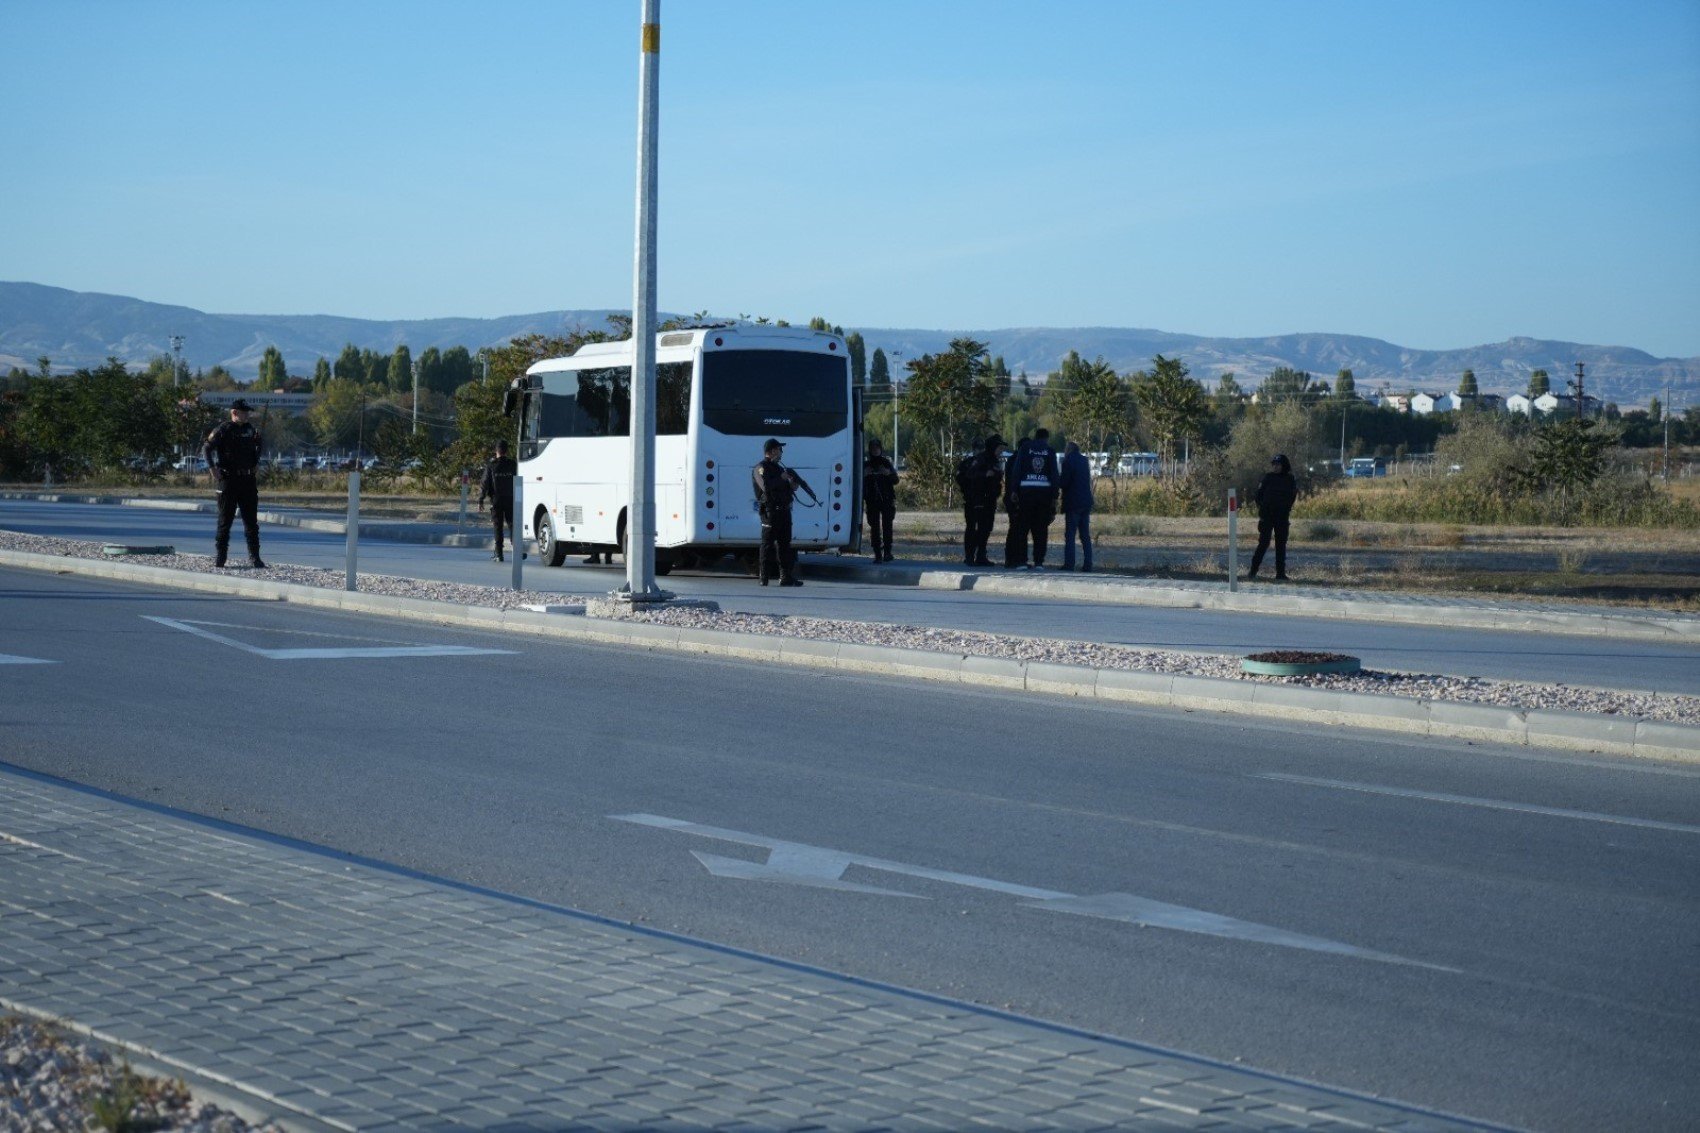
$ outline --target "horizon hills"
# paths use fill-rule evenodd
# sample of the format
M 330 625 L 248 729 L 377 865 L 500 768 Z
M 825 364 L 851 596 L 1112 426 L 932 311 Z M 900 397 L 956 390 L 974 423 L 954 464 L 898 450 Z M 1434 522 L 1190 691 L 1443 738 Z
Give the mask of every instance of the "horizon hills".
M 895 375 L 908 360 L 947 349 L 950 341 L 963 336 L 981 341 L 1013 371 L 1041 381 L 1072 350 L 1089 360 L 1101 357 L 1121 373 L 1146 368 L 1157 353 L 1181 359 L 1208 389 L 1228 371 L 1249 391 L 1276 368 L 1287 366 L 1332 381 L 1339 369 L 1351 369 L 1360 393 L 1378 390 L 1441 392 L 1456 389 L 1464 369 L 1473 370 L 1483 392 L 1515 393 L 1525 389 L 1532 370 L 1547 369 L 1554 389 L 1563 389 L 1578 361 L 1584 363 L 1588 392 L 1626 408 L 1665 398 L 1668 385 L 1678 409 L 1700 403 L 1700 358 L 1660 358 L 1630 346 L 1604 346 L 1518 336 L 1496 343 L 1437 350 L 1406 347 L 1368 336 L 1312 332 L 1259 337 L 1211 337 L 1132 327 L 885 328 L 844 325 L 863 335 L 869 356 L 883 349 Z M 0 367 L 32 369 L 41 355 L 50 358 L 57 372 L 98 365 L 111 356 L 136 365 L 170 352 L 172 335 L 184 336 L 184 361 L 199 370 L 221 364 L 241 381 L 252 381 L 267 346 L 277 346 L 291 374 L 309 374 L 320 357 L 334 361 L 346 344 L 387 354 L 404 343 L 416 354 L 427 348 L 496 346 L 526 334 L 556 335 L 605 326 L 608 315 L 628 313 L 622 308 L 569 309 L 494 317 L 375 320 L 325 315 L 224 315 L 139 299 L 21 282 L 0 282 Z

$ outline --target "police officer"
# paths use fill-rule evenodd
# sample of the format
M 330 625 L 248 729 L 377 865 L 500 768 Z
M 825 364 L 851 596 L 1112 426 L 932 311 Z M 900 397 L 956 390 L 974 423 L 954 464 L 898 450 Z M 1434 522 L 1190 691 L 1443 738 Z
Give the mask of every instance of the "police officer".
M 892 535 L 895 510 L 895 493 L 899 478 L 893 462 L 884 455 L 881 441 L 871 440 L 864 464 L 863 487 L 864 508 L 876 563 L 892 561 Z
M 479 506 L 482 511 L 486 500 L 490 500 L 495 538 L 493 560 L 504 561 L 504 524 L 514 537 L 516 553 L 520 553 L 518 533 L 514 528 L 513 503 L 513 483 L 518 464 L 509 455 L 509 446 L 507 440 L 498 440 L 494 455 L 486 461 L 479 494 Z
M 962 490 L 965 522 L 964 543 L 964 565 L 991 566 L 987 551 L 989 539 L 995 522 L 996 509 L 1003 493 L 1003 439 L 995 433 L 975 452 L 959 463 L 957 473 L 958 487 Z
M 216 567 L 225 567 L 227 559 L 230 531 L 236 511 L 240 510 L 251 567 L 266 568 L 260 557 L 260 543 L 257 519 L 257 470 L 263 450 L 263 437 L 249 422 L 251 408 L 244 399 L 237 399 L 231 404 L 229 420 L 221 424 L 209 434 L 204 447 L 204 456 L 217 488 Z
M 1275 550 L 1275 580 L 1286 581 L 1286 553 L 1290 523 L 1290 514 L 1298 496 L 1298 487 L 1286 454 L 1277 454 L 1270 460 L 1270 470 L 1262 479 L 1254 497 L 1259 509 L 1258 524 L 1258 540 L 1246 578 L 1255 579 L 1273 538 Z
M 1042 569 L 1047 550 L 1048 528 L 1055 518 L 1060 481 L 1057 457 L 1048 440 L 1048 429 L 1036 429 L 1031 441 L 1024 442 L 1015 458 L 1019 479 L 1016 484 L 1017 503 L 1023 536 L 1018 545 L 1018 556 L 1024 559 L 1027 551 L 1027 536 L 1032 540 L 1032 560 L 1028 569 Z
M 1030 437 L 1023 437 L 1005 459 L 1003 473 L 1003 503 L 1008 521 L 1005 546 L 1005 569 L 1016 569 L 1026 565 L 1026 535 L 1020 511 L 1018 489 L 1020 477 L 1019 461 L 1021 453 L 1030 442 Z
M 798 587 L 804 585 L 795 575 L 796 553 L 791 545 L 792 525 L 791 507 L 796 490 L 803 485 L 796 473 L 782 465 L 783 443 L 771 437 L 764 443 L 764 457 L 752 470 L 752 481 L 761 518 L 762 532 L 758 563 L 761 586 L 768 585 L 776 565 L 781 586 Z

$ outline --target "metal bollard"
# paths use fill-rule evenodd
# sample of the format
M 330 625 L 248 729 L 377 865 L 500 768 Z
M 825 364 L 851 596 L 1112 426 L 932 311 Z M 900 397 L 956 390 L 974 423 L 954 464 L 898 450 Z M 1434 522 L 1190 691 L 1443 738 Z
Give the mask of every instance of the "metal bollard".
M 345 552 L 346 571 L 345 590 L 356 591 L 360 484 L 360 471 L 354 470 L 349 472 Z
M 1228 493 L 1228 515 L 1229 537 L 1228 568 L 1230 592 L 1238 592 L 1238 552 L 1237 525 L 1239 506 L 1236 488 L 1229 488 Z
M 513 479 L 512 511 L 512 570 L 511 574 L 512 588 L 516 591 L 523 591 L 523 563 L 525 555 L 525 534 L 523 478 L 516 473 Z

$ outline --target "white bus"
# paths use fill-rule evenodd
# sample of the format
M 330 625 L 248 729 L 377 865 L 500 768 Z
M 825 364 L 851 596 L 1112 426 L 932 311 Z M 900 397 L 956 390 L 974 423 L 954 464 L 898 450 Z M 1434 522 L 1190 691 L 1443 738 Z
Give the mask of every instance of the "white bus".
M 816 497 L 800 492 L 793 508 L 793 546 L 802 551 L 851 547 L 859 534 L 856 420 L 847 347 L 838 336 L 801 328 L 739 325 L 663 332 L 657 338 L 655 470 L 656 574 L 712 562 L 727 553 L 754 553 L 761 535 L 751 473 L 769 436 L 785 442 L 784 463 L 799 473 Z M 509 389 L 507 411 L 519 414 L 518 469 L 523 481 L 522 533 L 534 537 L 543 562 L 558 567 L 569 554 L 625 547 L 630 492 L 630 407 L 634 344 L 629 340 L 584 344 L 573 355 L 537 362 Z

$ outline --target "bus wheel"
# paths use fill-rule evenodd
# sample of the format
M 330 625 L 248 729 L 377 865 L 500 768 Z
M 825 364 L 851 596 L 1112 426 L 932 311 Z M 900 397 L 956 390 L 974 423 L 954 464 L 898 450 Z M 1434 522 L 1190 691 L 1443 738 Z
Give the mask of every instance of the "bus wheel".
M 675 558 L 670 550 L 656 547 L 654 562 L 654 572 L 656 576 L 665 576 L 671 573 L 675 565 Z
M 533 523 L 534 535 L 540 558 L 547 566 L 560 567 L 566 558 L 567 548 L 557 537 L 550 517 L 546 509 L 539 508 Z

